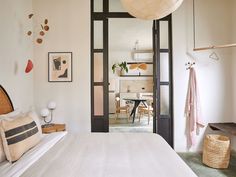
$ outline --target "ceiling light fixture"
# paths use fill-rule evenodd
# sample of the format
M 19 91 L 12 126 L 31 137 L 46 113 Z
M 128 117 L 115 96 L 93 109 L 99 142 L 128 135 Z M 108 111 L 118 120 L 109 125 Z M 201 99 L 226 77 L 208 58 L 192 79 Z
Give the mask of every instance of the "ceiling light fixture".
M 183 0 L 121 0 L 123 7 L 133 16 L 140 19 L 149 20 L 153 20 L 160 19 L 172 13 L 173 12 L 182 4 Z

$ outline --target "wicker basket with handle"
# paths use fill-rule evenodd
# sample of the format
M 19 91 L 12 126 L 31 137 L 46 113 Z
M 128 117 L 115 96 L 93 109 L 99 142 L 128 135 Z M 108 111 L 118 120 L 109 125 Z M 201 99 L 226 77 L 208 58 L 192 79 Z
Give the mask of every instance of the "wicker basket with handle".
M 203 157 L 203 163 L 208 166 L 214 168 L 219 168 L 221 169 L 228 168 L 229 164 L 230 156 L 230 141 L 229 137 L 220 135 L 206 135 L 205 140 L 204 138 Z

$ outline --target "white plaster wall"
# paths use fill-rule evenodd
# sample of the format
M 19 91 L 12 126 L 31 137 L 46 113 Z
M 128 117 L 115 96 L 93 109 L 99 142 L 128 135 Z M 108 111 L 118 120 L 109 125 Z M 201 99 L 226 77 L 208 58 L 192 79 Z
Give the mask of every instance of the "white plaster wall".
M 175 151 L 186 151 L 186 145 L 185 126 L 186 120 L 184 116 L 184 110 L 188 78 L 188 71 L 186 71 L 185 63 L 189 61 L 196 61 L 196 68 L 199 90 L 200 92 L 203 120 L 204 118 L 206 126 L 210 122 L 217 122 L 232 121 L 232 102 L 231 67 L 232 63 L 231 57 L 232 57 L 230 49 L 218 50 L 214 50 L 219 56 L 221 60 L 217 61 L 208 58 L 212 51 L 193 52 L 192 21 L 192 0 L 186 0 L 183 4 L 173 15 L 173 43 L 174 77 L 174 113 L 175 123 L 174 125 Z M 199 25 L 195 28 L 198 35 L 196 42 L 198 46 L 196 47 L 204 47 L 200 45 L 209 45 L 213 44 L 217 41 L 228 41 L 229 37 L 231 34 L 230 26 L 232 22 L 228 20 L 230 13 L 230 4 L 222 1 L 217 1 L 214 7 L 218 9 L 221 7 L 221 19 L 226 19 L 224 22 L 225 28 L 215 28 L 215 26 L 210 25 L 206 22 L 214 23 L 218 22 L 216 16 L 218 16 L 219 11 L 211 12 L 213 14 L 206 16 L 198 17 L 203 25 Z M 193 148 L 189 150 L 193 151 L 198 151 L 202 149 L 202 141 L 205 133 L 212 133 L 210 129 L 205 127 L 205 128 L 201 130 L 200 134 L 197 138 L 197 145 Z M 194 60 L 187 56 L 185 52 L 189 52 L 196 59 Z M 218 33 L 225 33 L 219 37 Z
M 61 0 L 42 1 L 34 0 L 33 6 L 35 14 L 40 14 L 38 20 L 47 17 L 51 28 L 45 39 L 44 44 L 40 46 L 35 46 L 34 50 L 35 66 L 35 104 L 38 110 L 46 106 L 48 100 L 55 100 L 58 105 L 55 114 L 55 122 L 63 122 L 67 123 L 69 130 L 89 132 L 91 124 L 90 119 L 90 4 L 88 0 L 69 0 L 65 1 Z M 183 4 L 173 15 L 173 48 L 174 70 L 174 110 L 175 122 L 174 129 L 175 147 L 176 151 L 186 151 L 185 125 L 186 121 L 184 114 L 184 107 L 187 87 L 188 73 L 185 68 L 185 63 L 191 59 L 185 54 L 188 51 L 197 58 L 196 62 L 196 66 L 202 106 L 203 117 L 206 123 L 211 122 L 232 121 L 232 98 L 231 71 L 232 59 L 231 50 L 226 49 L 222 50 L 215 50 L 220 57 L 220 61 L 216 61 L 209 59 L 210 51 L 200 52 L 192 52 L 192 24 L 191 20 L 192 8 L 191 0 L 186 0 Z M 73 51 L 73 83 L 48 83 L 47 78 L 47 53 L 50 51 Z M 209 31 L 208 35 L 202 39 L 206 42 L 213 42 L 218 36 L 211 32 L 211 25 L 207 26 L 201 26 Z M 197 145 L 192 151 L 201 149 L 202 140 L 206 129 L 203 129 L 197 141 Z M 222 8 L 222 18 L 227 20 L 230 7 L 224 5 Z M 225 36 L 220 36 L 220 40 L 228 41 L 230 33 L 229 28 L 223 28 Z M 217 18 L 210 16 L 202 19 L 217 22 Z M 224 24 L 230 26 L 231 22 L 227 21 Z M 218 29 L 214 28 L 212 31 Z
M 57 103 L 57 108 L 54 115 L 55 115 L 54 122 L 62 123 L 66 123 L 69 131 L 90 132 L 91 127 L 90 114 L 91 116 L 90 109 L 90 1 L 86 0 L 33 0 L 33 9 L 35 14 L 37 14 L 37 19 L 35 19 L 35 25 L 40 22 L 45 18 L 49 19 L 50 30 L 47 34 L 42 45 L 36 45 L 34 49 L 35 67 L 35 78 L 34 76 L 35 84 L 34 83 L 35 90 L 35 104 L 38 111 L 47 105 L 48 101 L 53 100 Z M 48 52 L 73 52 L 73 83 L 48 83 Z
M 110 81 L 114 80 L 116 93 L 120 92 L 120 81 L 123 80 L 146 80 L 151 79 L 153 78 L 139 77 L 119 77 L 116 72 L 114 74 L 111 68 L 113 64 L 123 62 L 123 61 L 130 62 L 135 62 L 133 58 L 132 57 L 132 51 L 135 47 L 135 42 L 138 41 L 138 49 L 141 50 L 151 50 L 152 48 L 152 21 L 147 21 L 136 19 L 131 18 L 129 19 L 117 18 L 119 19 L 114 18 L 116 19 L 109 19 L 109 77 Z
M 32 0 L 0 0 L 0 84 L 6 89 L 9 94 L 11 98 L 15 108 L 20 108 L 24 111 L 28 110 L 33 104 L 33 72 L 26 74 L 24 73 L 28 58 L 33 60 L 32 56 L 33 50 L 31 38 L 26 35 L 27 31 L 32 29 L 32 22 L 28 18 L 28 14 L 32 13 Z

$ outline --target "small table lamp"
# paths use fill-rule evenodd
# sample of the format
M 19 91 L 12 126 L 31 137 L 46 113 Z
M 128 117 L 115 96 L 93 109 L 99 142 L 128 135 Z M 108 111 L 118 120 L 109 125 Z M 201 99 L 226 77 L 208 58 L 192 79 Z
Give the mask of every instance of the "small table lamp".
M 47 118 L 49 114 L 49 110 L 47 108 L 43 108 L 45 109 L 42 109 L 40 113 L 41 117 L 43 117 L 45 124 L 46 122 L 47 127 L 51 121 L 52 120 L 48 121 L 45 119 Z
M 56 108 L 56 103 L 54 101 L 50 101 L 48 104 L 48 109 L 50 110 L 51 116 L 51 122 L 53 119 L 53 112 Z

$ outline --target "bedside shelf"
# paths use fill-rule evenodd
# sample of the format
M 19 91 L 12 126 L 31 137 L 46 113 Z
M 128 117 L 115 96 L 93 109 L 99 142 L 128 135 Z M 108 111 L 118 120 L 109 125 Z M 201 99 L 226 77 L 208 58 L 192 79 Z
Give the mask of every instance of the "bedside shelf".
M 66 125 L 64 124 L 51 124 L 53 125 L 49 126 L 42 125 L 42 133 L 46 134 L 49 133 L 58 132 L 67 130 L 66 129 Z
M 208 124 L 211 129 L 214 130 L 219 130 L 223 132 L 228 133 L 232 135 L 235 135 L 236 137 L 236 123 L 231 122 L 227 122 L 225 123 L 210 123 Z

